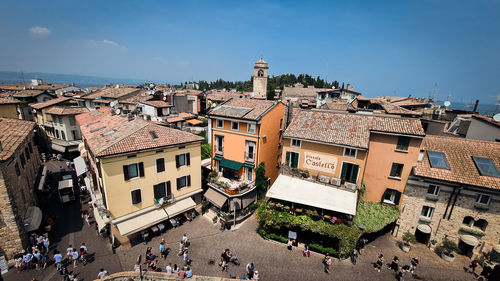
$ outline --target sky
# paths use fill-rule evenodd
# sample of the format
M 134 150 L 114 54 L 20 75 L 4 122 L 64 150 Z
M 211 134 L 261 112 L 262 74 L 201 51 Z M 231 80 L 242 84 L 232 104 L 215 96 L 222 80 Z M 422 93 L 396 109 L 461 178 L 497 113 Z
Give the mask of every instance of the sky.
M 262 56 L 269 64 L 269 75 L 305 73 L 351 84 L 355 90 L 367 96 L 390 95 L 427 97 L 434 93 L 436 99 L 469 102 L 473 99 L 480 99 L 482 103 L 495 103 L 500 92 L 500 0 L 471 0 L 359 1 L 353 0 L 323 1 L 147 1 L 114 1 L 110 0 L 92 1 L 20 1 L 2 0 L 0 4 L 1 15 L 0 20 L 0 70 L 72 74 L 177 82 L 196 80 L 248 80 L 252 74 L 254 63 Z

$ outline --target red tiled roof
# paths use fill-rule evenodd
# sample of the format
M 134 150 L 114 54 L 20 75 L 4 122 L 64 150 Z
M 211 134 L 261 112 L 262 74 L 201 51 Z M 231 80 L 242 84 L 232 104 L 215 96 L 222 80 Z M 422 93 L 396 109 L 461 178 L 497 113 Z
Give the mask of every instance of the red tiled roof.
M 107 88 L 93 92 L 89 94 L 81 97 L 85 99 L 89 99 L 93 100 L 99 97 L 115 99 L 117 99 L 124 96 L 134 92 L 139 91 L 139 89 L 135 88 L 122 87 L 118 88 Z
M 87 108 L 83 107 L 61 107 L 57 106 L 51 108 L 46 112 L 47 114 L 62 115 L 75 115 L 90 111 Z
M 107 108 L 84 113 L 76 116 L 77 121 L 79 122 L 83 137 L 86 141 L 93 154 L 97 156 L 105 156 L 156 148 L 178 144 L 202 141 L 203 138 L 190 133 L 154 124 L 139 118 L 135 118 L 129 121 L 128 117 L 123 117 L 119 115 L 111 115 L 111 110 Z M 159 138 L 154 138 L 150 132 L 154 132 Z
M 70 98 L 66 97 L 60 97 L 55 99 L 54 99 L 46 101 L 46 102 L 39 103 L 31 105 L 31 107 L 37 109 L 41 109 L 60 103 L 70 100 Z
M 183 121 L 185 121 L 184 118 L 180 117 L 172 117 L 174 118 L 169 118 L 168 117 L 167 122 L 172 123 Z
M 169 103 L 162 100 L 149 100 L 145 101 L 142 101 L 141 103 L 152 106 L 156 108 L 162 108 L 171 107 L 173 106 Z
M 189 113 L 183 112 L 182 112 L 178 114 L 178 116 L 185 119 L 194 118 L 195 118 L 195 115 Z
M 137 94 L 127 98 L 119 101 L 120 104 L 128 104 L 137 105 L 138 103 L 146 101 L 153 98 L 148 92 L 147 90 L 142 89 Z
M 4 161 L 10 158 L 15 151 L 18 147 L 35 127 L 35 123 L 31 121 L 27 121 L 23 120 L 6 118 L 0 118 L 0 140 L 1 144 L 0 157 L 0 161 Z
M 424 153 L 424 157 L 422 161 L 418 163 L 414 170 L 414 175 L 446 181 L 494 189 L 500 189 L 500 177 L 484 176 L 480 175 L 472 158 L 474 156 L 491 159 L 499 171 L 500 169 L 500 143 L 449 137 L 427 135 L 423 141 L 423 149 L 427 151 L 443 152 L 451 169 L 431 168 L 428 158 L 427 153 Z
M 14 98 L 6 97 L 0 97 L 0 104 L 16 104 L 20 103 L 20 101 Z
M 279 101 L 263 100 L 258 99 L 238 98 L 231 98 L 231 99 L 220 105 L 216 107 L 209 112 L 209 115 L 215 117 L 219 116 L 224 117 L 229 117 L 245 119 L 254 120 L 259 120 L 262 116 L 265 113 L 279 103 Z
M 240 96 L 247 97 L 249 96 L 249 93 L 243 93 L 231 92 L 220 90 L 212 90 L 207 93 L 207 95 L 206 99 L 209 100 L 219 102 L 225 101 L 231 98 L 239 98 Z
M 46 91 L 38 90 L 22 90 L 24 91 L 20 91 L 14 94 L 13 95 L 17 97 L 35 97 L 45 92 Z
M 418 119 L 387 116 L 380 116 L 368 115 L 323 111 L 294 109 L 291 122 L 285 131 L 284 137 L 291 138 L 297 138 L 316 141 L 333 144 L 338 144 L 367 149 L 369 140 L 370 132 L 374 131 L 401 134 L 420 137 L 425 136 L 421 123 Z

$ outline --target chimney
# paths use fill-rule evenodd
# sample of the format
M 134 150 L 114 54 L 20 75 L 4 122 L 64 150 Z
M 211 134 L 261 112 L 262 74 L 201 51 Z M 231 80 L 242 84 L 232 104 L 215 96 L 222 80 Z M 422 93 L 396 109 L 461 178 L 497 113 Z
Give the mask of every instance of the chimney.
M 345 89 L 350 90 L 350 86 L 351 86 L 348 82 L 347 87 L 347 88 Z
M 473 110 L 473 113 L 477 113 L 478 103 L 479 105 L 479 100 L 476 100 Z

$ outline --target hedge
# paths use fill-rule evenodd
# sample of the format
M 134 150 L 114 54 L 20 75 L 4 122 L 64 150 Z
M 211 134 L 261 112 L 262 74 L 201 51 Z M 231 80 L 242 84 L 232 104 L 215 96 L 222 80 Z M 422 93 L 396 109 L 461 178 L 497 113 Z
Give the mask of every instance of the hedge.
M 399 217 L 400 213 L 398 209 L 392 206 L 386 205 L 381 204 L 376 202 L 366 202 L 362 200 L 359 200 L 358 203 L 357 213 L 354 219 L 355 225 L 364 227 L 364 232 L 369 233 L 376 232 L 382 229 L 389 224 L 395 221 Z

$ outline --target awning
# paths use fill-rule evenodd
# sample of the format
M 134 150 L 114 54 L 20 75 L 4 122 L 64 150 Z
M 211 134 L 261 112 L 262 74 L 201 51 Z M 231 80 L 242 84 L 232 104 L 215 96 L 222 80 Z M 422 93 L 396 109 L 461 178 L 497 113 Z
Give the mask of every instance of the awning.
M 431 227 L 429 225 L 425 224 L 421 224 L 417 226 L 417 229 L 423 233 L 428 234 L 432 233 L 431 232 Z
M 235 171 L 239 171 L 243 165 L 244 164 L 236 161 L 235 161 L 223 158 L 220 162 L 220 167 L 230 169 Z
M 116 224 L 122 236 L 127 236 L 147 228 L 170 218 L 176 215 L 194 208 L 196 205 L 194 201 L 189 197 L 162 208 L 155 209 L 151 211 Z
M 256 167 L 252 164 L 244 163 L 243 166 L 245 167 L 252 168 Z
M 477 238 L 471 235 L 462 235 L 461 237 L 460 235 L 460 240 L 466 244 L 471 246 L 473 247 L 477 246 L 478 242 Z
M 497 245 L 493 247 L 493 250 L 499 254 L 500 254 L 500 245 Z
M 71 179 L 66 179 L 68 180 L 63 180 L 59 181 L 58 187 L 58 191 L 59 190 L 67 188 L 72 188 L 73 186 L 73 180 Z
M 210 188 L 205 192 L 204 197 L 213 204 L 220 208 L 222 208 L 225 203 L 226 203 L 227 197 L 226 197 L 218 192 Z
M 216 156 L 215 155 L 214 160 L 218 161 L 222 161 L 224 159 L 222 157 Z
M 41 191 L 43 191 L 46 179 L 47 173 L 47 166 L 44 165 L 41 176 L 40 181 L 38 186 L 38 190 Z
M 42 213 L 41 209 L 35 206 L 32 206 L 28 208 L 23 222 L 26 232 L 29 232 L 37 230 L 40 226 L 42 219 Z
M 191 120 L 187 120 L 185 121 L 191 125 L 198 125 L 203 123 L 202 121 L 195 119 L 189 119 Z
M 79 176 L 87 172 L 88 170 L 88 168 L 86 164 L 84 159 L 80 156 L 73 159 L 73 160 L 77 176 Z
M 357 203 L 357 191 L 355 192 L 348 191 L 337 188 L 292 177 L 280 174 L 274 183 L 268 191 L 266 195 L 267 197 L 305 205 L 352 215 L 355 215 Z
M 63 146 L 59 145 L 55 143 L 52 143 L 51 146 L 52 150 L 53 150 L 64 153 L 66 150 L 67 149 Z
M 100 215 L 97 208 L 95 208 L 97 207 L 93 208 L 94 217 L 96 221 L 96 223 L 98 227 L 98 231 L 100 232 L 105 228 L 107 224 L 104 220 Z

